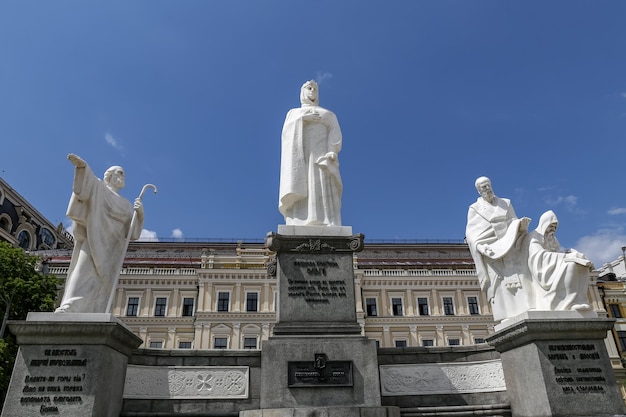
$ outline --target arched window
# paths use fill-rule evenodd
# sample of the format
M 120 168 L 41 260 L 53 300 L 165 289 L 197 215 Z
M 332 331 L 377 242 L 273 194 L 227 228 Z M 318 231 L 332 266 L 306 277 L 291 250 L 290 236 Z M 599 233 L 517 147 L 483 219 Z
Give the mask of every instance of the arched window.
M 12 226 L 12 222 L 9 216 L 5 213 L 3 213 L 0 217 L 0 229 L 10 233 L 11 231 Z
M 41 242 L 47 246 L 49 248 L 54 248 L 55 243 L 56 239 L 55 239 L 54 235 L 49 229 L 42 227 L 40 230 L 39 234 L 41 238 Z
M 25 250 L 29 250 L 30 249 L 31 241 L 31 237 L 29 232 L 25 230 L 23 230 L 19 233 L 18 238 L 18 243 L 21 248 Z

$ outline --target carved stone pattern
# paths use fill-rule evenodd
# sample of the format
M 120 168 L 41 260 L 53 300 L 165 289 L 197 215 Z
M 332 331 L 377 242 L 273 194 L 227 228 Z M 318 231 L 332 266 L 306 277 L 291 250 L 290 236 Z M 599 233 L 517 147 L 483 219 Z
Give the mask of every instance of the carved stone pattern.
M 505 391 L 506 387 L 500 360 L 492 361 L 457 364 L 456 363 L 428 364 L 380 365 L 381 390 L 383 396 L 449 394 Z
M 305 252 L 334 251 L 335 248 L 325 243 L 322 243 L 320 239 L 315 240 L 313 239 L 309 239 L 309 242 L 302 243 L 293 249 L 292 251 L 299 252 Z
M 217 399 L 248 398 L 249 384 L 249 367 L 160 367 L 128 365 L 124 393 L 124 398 L 142 399 L 190 399 L 194 398 Z
M 267 272 L 269 276 L 275 277 L 277 272 L 277 263 L 275 259 L 267 264 Z

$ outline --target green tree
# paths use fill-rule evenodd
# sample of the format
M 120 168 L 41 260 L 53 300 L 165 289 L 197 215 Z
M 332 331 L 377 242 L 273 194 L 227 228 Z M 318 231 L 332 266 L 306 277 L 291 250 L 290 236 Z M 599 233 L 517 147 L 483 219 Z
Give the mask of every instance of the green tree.
M 7 321 L 11 319 L 25 319 L 28 312 L 33 311 L 51 311 L 55 302 L 59 280 L 53 276 L 45 275 L 34 269 L 39 258 L 32 256 L 27 256 L 20 248 L 14 248 L 6 242 L 0 242 L 0 306 L 4 312 L 2 323 L 0 327 L 0 338 L 4 337 Z
M 17 352 L 17 347 L 14 336 L 5 330 L 8 319 L 21 320 L 25 319 L 29 311 L 52 311 L 57 293 L 57 285 L 60 281 L 53 276 L 42 274 L 34 269 L 39 259 L 33 256 L 27 256 L 22 249 L 13 247 L 5 242 L 0 242 L 0 311 L 4 312 L 2 323 L 0 327 L 0 407 L 4 400 L 9 384 L 14 362 Z

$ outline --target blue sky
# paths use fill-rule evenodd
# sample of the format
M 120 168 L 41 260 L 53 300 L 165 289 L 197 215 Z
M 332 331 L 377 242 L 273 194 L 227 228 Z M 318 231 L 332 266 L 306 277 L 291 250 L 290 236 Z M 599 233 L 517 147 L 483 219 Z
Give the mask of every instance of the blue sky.
M 321 105 L 336 113 L 345 139 L 340 157 L 344 187 L 342 221 L 369 239 L 463 240 L 468 206 L 478 197 L 473 182 L 480 175 L 490 176 L 497 196 L 511 198 L 518 215 L 532 217 L 531 229 L 545 210 L 554 209 L 561 223 L 557 235 L 562 245 L 584 251 L 598 266 L 621 255 L 620 246 L 626 243 L 626 24 L 626 3 L 619 1 L 298 1 L 181 0 L 43 1 L 3 0 L 0 7 L 0 175 L 52 222 L 71 225 L 65 215 L 74 170 L 65 157 L 69 152 L 82 156 L 99 176 L 111 165 L 123 165 L 127 174 L 126 198 L 135 199 L 145 183 L 154 183 L 160 192 L 144 196 L 146 234 L 158 237 L 261 239 L 284 221 L 277 208 L 282 124 L 288 109 L 299 106 L 299 88 L 308 78 L 319 81 Z

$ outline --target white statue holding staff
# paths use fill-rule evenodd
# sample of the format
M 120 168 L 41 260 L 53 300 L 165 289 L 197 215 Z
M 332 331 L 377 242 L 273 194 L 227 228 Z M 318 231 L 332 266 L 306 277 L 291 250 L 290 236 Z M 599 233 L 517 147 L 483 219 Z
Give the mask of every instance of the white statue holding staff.
M 144 213 L 141 197 L 136 199 L 133 205 L 117 192 L 125 186 L 125 172 L 120 166 L 113 166 L 106 171 L 102 181 L 97 178 L 84 160 L 77 155 L 69 154 L 68 158 L 75 167 L 73 191 L 67 210 L 67 216 L 73 220 L 73 233 L 75 241 L 72 257 L 65 284 L 65 291 L 60 306 L 55 312 L 60 313 L 101 313 L 108 312 L 129 241 L 139 239 L 143 227 Z

